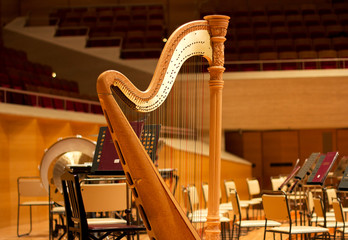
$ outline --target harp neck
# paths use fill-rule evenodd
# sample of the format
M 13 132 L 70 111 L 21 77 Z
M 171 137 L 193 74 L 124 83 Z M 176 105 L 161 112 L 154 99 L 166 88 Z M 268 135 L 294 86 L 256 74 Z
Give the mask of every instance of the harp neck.
M 201 20 L 188 23 L 177 29 L 168 40 L 161 55 L 154 74 L 148 88 L 144 91 L 139 90 L 128 78 L 119 72 L 113 71 L 114 79 L 112 79 L 105 85 L 109 86 L 112 85 L 115 92 L 129 107 L 140 112 L 149 112 L 158 108 L 166 99 L 173 85 L 177 75 L 183 63 L 189 58 L 195 56 L 202 56 L 207 59 L 211 65 L 213 57 L 213 52 L 210 35 L 210 28 L 207 20 Z M 110 89 L 104 89 L 105 93 L 111 94 Z

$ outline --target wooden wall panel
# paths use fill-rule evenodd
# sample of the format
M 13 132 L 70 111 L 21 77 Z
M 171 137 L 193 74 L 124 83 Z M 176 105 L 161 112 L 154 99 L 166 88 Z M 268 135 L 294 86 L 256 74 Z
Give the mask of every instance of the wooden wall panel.
M 348 155 L 348 129 L 338 129 L 337 132 L 337 151 L 339 151 L 340 157 Z
M 0 167 L 0 200 L 1 198 L 0 205 L 1 218 L 0 223 L 0 228 L 8 225 L 8 221 L 3 221 L 11 218 L 11 211 L 9 211 L 11 203 L 10 188 L 10 180 L 9 163 L 10 165 L 9 156 L 9 140 L 6 129 L 7 129 L 7 121 L 0 121 Z
M 95 141 L 99 131 L 99 127 L 106 124 L 98 123 L 92 123 L 76 122 L 72 120 L 55 120 L 48 118 L 40 118 L 12 115 L 0 114 L 0 150 L 1 160 L 0 178 L 1 182 L 0 191 L 0 196 L 2 200 L 0 203 L 0 209 L 2 218 L 0 220 L 0 227 L 10 226 L 16 224 L 17 208 L 17 178 L 20 176 L 39 176 L 39 168 L 45 149 L 49 147 L 56 142 L 58 138 L 62 138 L 72 136 L 78 134 Z M 48 218 L 48 209 L 44 207 L 33 207 L 33 221 L 40 221 Z M 21 216 L 23 223 L 28 223 L 29 219 L 29 212 L 23 209 Z
M 298 158 L 298 135 L 297 131 L 271 131 L 267 132 L 263 132 L 262 135 L 263 162 L 263 180 L 264 178 L 263 187 L 265 189 L 271 189 L 270 176 L 276 176 L 282 174 L 287 175 L 292 169 L 294 164 Z
M 243 158 L 251 162 L 252 164 L 252 176 L 258 179 L 259 180 L 261 185 L 263 184 L 263 173 L 262 152 L 262 137 L 261 132 L 257 131 L 253 132 L 243 132 Z
M 290 129 L 309 129 L 342 128 L 348 127 L 348 122 L 346 121 L 348 114 L 348 109 L 346 105 L 348 98 L 347 92 L 348 88 L 347 76 L 339 76 L 339 74 L 348 74 L 346 70 L 333 70 L 329 71 L 321 70 L 316 71 L 303 71 L 302 76 L 297 70 L 290 74 L 285 71 L 267 73 L 267 71 L 258 73 L 228 73 L 223 76 L 225 80 L 223 94 L 223 125 L 224 129 L 259 130 Z

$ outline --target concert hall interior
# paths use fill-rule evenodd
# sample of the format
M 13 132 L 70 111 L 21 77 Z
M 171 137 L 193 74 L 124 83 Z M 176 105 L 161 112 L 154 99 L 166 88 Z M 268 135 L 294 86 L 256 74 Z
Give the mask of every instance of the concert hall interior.
M 0 5 L 0 214 L 0 239 L 71 239 L 74 235 L 82 239 L 99 236 L 106 231 L 112 239 L 193 239 L 259 239 L 272 237 L 268 231 L 280 232 L 271 228 L 296 224 L 297 234 L 309 234 L 300 227 L 316 226 L 315 231 L 334 236 L 345 235 L 335 224 L 341 227 L 338 212 L 347 212 L 348 168 L 348 0 L 207 0 L 203 1 L 167 0 L 49 0 L 1 0 Z M 274 213 L 267 213 L 268 200 L 276 202 L 276 197 L 285 199 L 290 221 L 271 222 Z M 315 216 L 320 205 L 327 214 L 321 219 Z

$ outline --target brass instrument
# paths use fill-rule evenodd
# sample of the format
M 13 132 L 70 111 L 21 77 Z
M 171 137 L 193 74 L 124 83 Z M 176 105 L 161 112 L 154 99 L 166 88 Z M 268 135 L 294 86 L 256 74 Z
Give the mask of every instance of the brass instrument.
M 205 20 L 190 22 L 177 29 L 168 40 L 163 50 L 151 82 L 147 90 L 143 91 L 138 90 L 125 75 L 116 71 L 107 71 L 101 74 L 97 81 L 97 91 L 101 105 L 117 151 L 124 169 L 126 177 L 147 230 L 150 239 L 168 240 L 173 239 L 200 239 L 200 237 L 190 222 L 158 172 L 131 126 L 127 118 L 112 94 L 120 99 L 130 108 L 143 113 L 154 111 L 165 101 L 173 85 L 182 64 L 189 58 L 196 56 L 202 56 L 209 61 L 210 85 L 210 145 L 209 200 L 206 235 L 208 239 L 219 239 L 219 198 L 220 172 L 221 136 L 221 97 L 223 85 L 222 75 L 224 71 L 224 44 L 229 16 L 213 15 L 204 18 Z

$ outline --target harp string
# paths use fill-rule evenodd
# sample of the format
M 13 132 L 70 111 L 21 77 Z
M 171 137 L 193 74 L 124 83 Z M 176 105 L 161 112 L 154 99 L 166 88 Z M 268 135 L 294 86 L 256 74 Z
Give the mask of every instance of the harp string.
M 196 196 L 191 194 L 191 197 L 199 199 L 190 199 L 194 202 L 199 202 L 201 205 L 195 204 L 192 210 L 195 211 L 204 208 L 203 195 L 201 189 L 203 178 L 203 140 L 204 136 L 203 133 L 204 93 L 204 84 L 208 84 L 204 80 L 204 74 L 202 74 L 203 66 L 202 58 L 191 58 L 183 69 L 184 74 L 181 75 L 182 81 L 182 88 L 186 90 L 183 92 L 185 101 L 184 105 L 185 111 L 185 115 L 181 117 L 184 124 L 185 122 L 185 134 L 183 143 L 185 150 L 183 153 L 185 161 L 185 169 L 184 186 L 195 185 L 199 194 Z M 196 224 L 196 228 L 201 229 L 204 224 Z M 192 72 L 196 72 L 198 69 L 201 74 L 192 74 Z M 192 153 L 192 149 L 194 149 L 195 153 Z
M 195 185 L 198 192 L 198 199 L 191 199 L 201 205 L 195 205 L 193 211 L 205 208 L 202 190 L 203 176 L 203 141 L 209 137 L 204 134 L 203 126 L 208 120 L 204 118 L 204 88 L 208 85 L 207 81 L 204 77 L 205 60 L 201 57 L 192 57 L 186 61 L 181 70 L 166 101 L 155 111 L 148 113 L 143 113 L 135 111 L 130 108 L 116 95 L 114 95 L 115 99 L 121 107 L 123 112 L 129 121 L 143 121 L 145 126 L 152 124 L 161 125 L 161 129 L 159 139 L 158 158 L 156 164 L 160 169 L 167 168 L 175 169 L 180 178 L 176 188 L 175 197 L 184 209 L 184 201 L 181 189 L 182 186 Z M 200 230 L 204 225 L 196 223 L 195 227 Z M 167 181 L 171 188 L 174 184 Z

